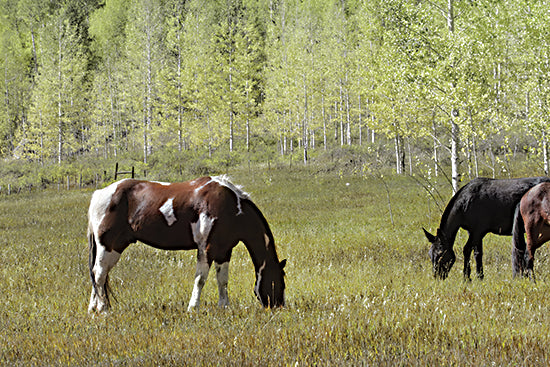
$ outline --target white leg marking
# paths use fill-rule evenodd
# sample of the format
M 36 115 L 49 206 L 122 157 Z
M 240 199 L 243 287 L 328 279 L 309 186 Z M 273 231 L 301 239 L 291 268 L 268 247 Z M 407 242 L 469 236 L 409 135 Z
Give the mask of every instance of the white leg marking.
M 199 216 L 199 218 L 197 222 L 191 224 L 192 231 L 194 240 L 196 244 L 200 247 L 205 247 L 211 230 L 216 219 L 209 217 L 206 213 L 202 212 Z
M 226 307 L 229 305 L 228 290 L 227 290 L 229 271 L 229 262 L 225 262 L 221 264 L 215 263 L 214 262 L 215 266 L 218 285 L 219 297 L 219 301 L 218 305 L 221 307 Z
M 198 308 L 200 301 L 201 292 L 204 285 L 207 279 L 210 267 L 207 262 L 203 261 L 199 261 L 197 264 L 195 279 L 194 286 L 188 308 L 188 312 Z
M 107 304 L 107 301 L 105 295 L 105 284 L 108 273 L 118 261 L 120 257 L 120 253 L 113 251 L 106 251 L 105 247 L 97 243 L 97 249 L 96 260 L 93 269 L 93 271 L 97 288 L 97 294 L 93 289 L 91 300 L 89 307 L 89 312 L 93 311 L 94 308 L 100 312 L 104 310 Z
M 164 216 L 167 222 L 168 226 L 170 226 L 175 223 L 177 219 L 174 212 L 173 203 L 173 199 L 175 198 L 169 198 L 159 209 L 159 210 Z
M 257 272 L 256 283 L 254 290 L 255 293 L 259 298 L 260 296 L 259 290 L 260 286 L 262 277 L 262 273 L 266 266 L 266 261 L 264 261 L 262 265 Z
M 191 223 L 191 227 L 194 241 L 199 246 L 199 253 L 196 271 L 194 286 L 190 302 L 189 301 L 188 311 L 198 308 L 200 301 L 200 297 L 202 289 L 206 281 L 210 267 L 206 261 L 206 256 L 203 251 L 206 247 L 209 235 L 216 218 L 209 217 L 205 212 L 200 213 L 198 221 L 194 223 Z
M 88 313 L 91 314 L 97 307 L 97 305 L 98 297 L 94 287 L 92 287 L 91 295 L 90 297 L 90 301 L 88 309 Z

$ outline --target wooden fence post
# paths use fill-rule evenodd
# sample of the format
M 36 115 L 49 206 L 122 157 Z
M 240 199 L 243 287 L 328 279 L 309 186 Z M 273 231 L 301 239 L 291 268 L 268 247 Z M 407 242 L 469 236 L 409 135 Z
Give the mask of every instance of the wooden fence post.
M 118 161 L 115 166 L 115 172 L 114 177 L 116 182 L 117 179 L 119 174 L 130 174 L 132 179 L 135 178 L 135 170 L 134 166 L 132 166 L 131 171 L 119 171 L 119 166 Z

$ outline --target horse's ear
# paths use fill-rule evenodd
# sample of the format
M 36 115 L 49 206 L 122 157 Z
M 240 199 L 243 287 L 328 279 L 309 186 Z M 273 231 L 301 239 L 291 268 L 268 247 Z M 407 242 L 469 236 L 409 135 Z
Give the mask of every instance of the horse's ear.
M 436 237 L 427 231 L 426 229 L 422 228 L 426 237 L 430 243 L 433 243 L 435 241 Z
M 279 262 L 279 263 L 281 270 L 284 269 L 285 265 L 286 266 L 287 259 L 283 259 L 283 260 Z

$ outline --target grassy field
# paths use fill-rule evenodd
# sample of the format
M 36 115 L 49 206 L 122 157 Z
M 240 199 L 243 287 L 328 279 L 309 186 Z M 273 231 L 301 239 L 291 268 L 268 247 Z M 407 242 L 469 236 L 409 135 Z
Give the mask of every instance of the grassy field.
M 287 308 L 265 311 L 253 294 L 254 274 L 251 260 L 242 243 L 235 249 L 230 268 L 230 308 L 218 309 L 215 275 L 211 274 L 203 293 L 201 309 L 193 313 L 186 312 L 195 272 L 195 252 L 164 252 L 138 244 L 130 247 L 110 275 L 116 298 L 110 315 L 92 317 L 87 315 L 90 285 L 87 265 L 86 216 L 91 190 L 62 192 L 48 191 L 0 197 L 0 363 L 4 365 L 115 365 L 119 366 L 166 365 L 304 366 L 309 365 L 535 365 L 548 363 L 550 335 L 550 268 L 547 245 L 537 253 L 535 267 L 538 283 L 512 279 L 510 260 L 510 237 L 487 236 L 485 243 L 485 281 L 463 282 L 461 250 L 466 235 L 461 232 L 456 246 L 457 262 L 446 282 L 433 280 L 422 227 L 435 232 L 441 214 L 424 189 L 408 177 L 387 177 L 391 214 L 386 189 L 379 178 L 296 170 L 259 169 L 229 172 L 236 183 L 243 184 L 272 226 L 280 258 L 287 258 Z

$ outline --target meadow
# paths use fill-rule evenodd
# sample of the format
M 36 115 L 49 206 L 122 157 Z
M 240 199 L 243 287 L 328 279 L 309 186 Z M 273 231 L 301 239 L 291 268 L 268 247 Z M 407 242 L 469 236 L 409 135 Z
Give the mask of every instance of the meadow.
M 201 308 L 196 312 L 186 312 L 193 284 L 196 252 L 165 252 L 139 244 L 130 246 L 110 275 L 115 298 L 111 313 L 92 317 L 86 314 L 91 286 L 87 267 L 86 212 L 93 189 L 64 191 L 47 190 L 0 197 L 0 364 L 13 366 L 72 365 L 118 366 L 163 365 L 307 366 L 368 365 L 540 365 L 550 360 L 550 302 L 550 264 L 546 245 L 537 253 L 535 267 L 538 283 L 511 278 L 511 237 L 487 236 L 484 243 L 485 280 L 464 281 L 462 275 L 462 247 L 467 236 L 461 230 L 455 249 L 458 258 L 447 281 L 434 280 L 422 227 L 435 232 L 442 214 L 430 195 L 414 179 L 404 176 L 379 177 L 307 169 L 266 167 L 250 169 L 233 169 L 228 172 L 235 183 L 243 185 L 266 217 L 274 234 L 280 259 L 286 258 L 286 308 L 264 310 L 253 294 L 254 274 L 251 260 L 242 243 L 235 248 L 230 267 L 229 289 L 230 307 L 219 310 L 216 280 L 212 271 L 203 293 Z M 442 182 L 437 186 L 448 200 L 450 193 L 448 185 Z

